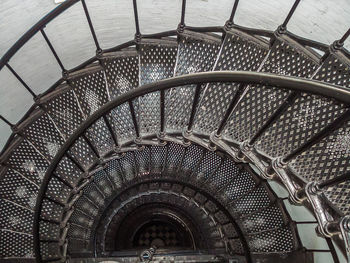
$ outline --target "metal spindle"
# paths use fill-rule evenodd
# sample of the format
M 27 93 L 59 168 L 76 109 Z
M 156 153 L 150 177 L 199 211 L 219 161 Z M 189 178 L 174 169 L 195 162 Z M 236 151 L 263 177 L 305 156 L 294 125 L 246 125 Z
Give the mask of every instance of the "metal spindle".
M 240 0 L 235 0 L 234 4 L 230 17 L 228 21 L 229 23 L 234 24 L 234 17 L 236 13 L 239 1 Z
M 284 103 L 279 106 L 279 107 L 270 117 L 258 131 L 250 140 L 248 144 L 253 145 L 256 141 L 267 129 L 270 125 L 274 123 L 277 119 L 294 101 L 297 96 L 297 94 L 296 92 L 292 92 L 288 97 Z
M 74 189 L 74 185 L 73 187 L 71 184 L 64 180 L 59 176 L 55 173 L 53 173 L 53 177 L 55 178 L 66 186 L 72 190 Z
M 350 120 L 350 109 L 349 109 L 339 117 L 336 120 L 325 127 L 315 135 L 299 147 L 289 154 L 284 157 L 282 161 L 286 163 L 298 155 L 305 151 L 312 146 L 342 126 L 345 122 Z
M 186 4 L 186 0 L 182 0 L 182 6 L 181 17 L 180 26 L 183 27 L 185 26 L 185 18 Z
M 136 116 L 133 104 L 131 100 L 128 101 L 128 102 L 132 118 L 135 130 L 136 136 L 138 138 L 140 138 L 139 127 L 138 125 Z
M 188 131 L 191 131 L 193 126 L 194 120 L 195 115 L 197 107 L 199 100 L 200 94 L 201 84 L 197 84 L 195 91 L 194 98 L 193 100 L 191 113 L 188 126 Z
M 109 121 L 106 116 L 107 115 L 103 115 L 103 118 L 109 131 L 116 146 L 118 146 L 118 140 L 116 135 L 112 128 L 112 127 Z
M 88 145 L 96 156 L 99 158 L 101 157 L 97 149 L 90 140 L 84 133 L 82 136 L 82 137 L 84 140 Z
M 136 33 L 136 37 L 138 37 L 142 34 L 140 33 L 139 20 L 137 6 L 137 0 L 133 0 L 134 17 L 135 19 Z
M 333 178 L 322 182 L 318 184 L 319 188 L 327 188 L 332 186 L 335 185 L 343 183 L 349 180 L 350 180 L 350 171 L 347 172 L 340 176 L 336 177 Z
M 14 124 L 13 124 L 4 117 L 1 115 L 0 114 L 0 119 L 6 123 L 10 128 L 13 128 L 14 126 Z
M 89 25 L 90 30 L 94 40 L 97 51 L 98 52 L 102 51 L 101 50 L 96 34 L 93 26 L 92 23 L 88 10 L 87 6 L 85 2 L 85 0 L 81 0 L 86 17 Z
M 341 39 L 337 41 L 337 44 L 341 46 L 343 46 L 343 45 L 346 40 L 350 35 L 350 27 L 344 35 L 343 35 Z
M 6 66 L 17 79 L 25 88 L 33 97 L 34 98 L 38 97 L 37 96 L 32 90 L 24 81 L 16 72 L 7 62 Z
M 162 90 L 160 92 L 160 116 L 161 114 L 160 119 L 161 117 L 160 122 L 161 128 L 160 126 L 161 133 L 164 133 L 165 129 L 165 92 L 166 91 Z
M 216 136 L 220 136 L 223 130 L 226 125 L 227 121 L 231 114 L 233 110 L 237 104 L 245 88 L 245 84 L 240 84 L 239 88 L 225 113 L 225 114 L 216 132 Z
M 46 42 L 54 56 L 57 62 L 62 70 L 63 71 L 65 72 L 66 70 L 63 65 L 55 50 L 47 36 L 44 30 L 45 29 L 41 29 L 40 31 Z
M 84 173 L 85 171 L 85 170 L 77 160 L 72 156 L 71 155 L 70 153 L 66 152 L 65 155 L 73 164 L 77 166 L 80 171 Z
M 297 7 L 300 2 L 300 0 L 296 0 L 293 5 L 288 14 L 282 25 L 279 27 L 283 30 L 285 30 L 288 23 L 290 19 L 295 11 Z

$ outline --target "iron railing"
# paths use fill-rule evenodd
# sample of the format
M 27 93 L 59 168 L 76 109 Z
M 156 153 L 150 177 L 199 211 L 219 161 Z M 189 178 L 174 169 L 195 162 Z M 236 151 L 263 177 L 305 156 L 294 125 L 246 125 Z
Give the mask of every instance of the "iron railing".
M 258 84 L 277 87 L 290 90 L 297 93 L 306 92 L 338 100 L 350 106 L 350 90 L 321 82 L 308 80 L 265 73 L 247 72 L 238 71 L 234 72 L 213 72 L 201 73 L 187 75 L 159 81 L 154 83 L 147 84 L 139 88 L 130 91 L 120 96 L 104 105 L 87 119 L 74 133 L 65 143 L 61 148 L 52 161 L 45 175 L 39 191 L 35 210 L 33 230 L 34 238 L 35 253 L 39 262 L 41 262 L 40 247 L 40 239 L 39 234 L 42 204 L 49 183 L 54 174 L 56 168 L 62 157 L 66 156 L 70 159 L 74 160 L 74 158 L 67 154 L 74 143 L 80 138 L 86 138 L 84 134 L 88 128 L 92 126 L 99 118 L 108 119 L 104 117 L 115 108 L 124 103 L 128 103 L 132 113 L 133 109 L 133 100 L 141 96 L 154 92 L 159 92 L 163 93 L 168 89 L 185 85 L 196 84 L 188 87 L 195 89 L 198 94 L 201 84 L 212 83 L 223 83 Z M 142 144 L 142 139 L 137 132 L 136 137 L 131 139 L 131 143 Z M 194 116 L 198 99 L 194 96 L 191 116 Z M 164 123 L 164 101 L 160 101 L 162 123 Z M 214 140 L 210 142 L 216 147 L 220 148 L 220 143 Z M 137 120 L 134 116 L 133 121 L 136 131 L 138 126 Z M 187 132 L 191 132 L 192 120 L 187 127 Z M 157 136 L 161 140 L 169 140 L 171 136 L 166 139 L 162 136 Z M 124 145 L 119 145 L 119 150 L 128 145 L 128 142 Z M 164 100 L 164 96 L 160 96 L 160 100 Z M 112 129 L 109 133 L 114 134 Z M 86 172 L 82 167 L 82 172 Z M 99 156 L 96 149 L 95 153 Z M 348 119 L 350 119 L 350 115 L 348 114 Z M 208 150 L 212 148 L 207 146 Z

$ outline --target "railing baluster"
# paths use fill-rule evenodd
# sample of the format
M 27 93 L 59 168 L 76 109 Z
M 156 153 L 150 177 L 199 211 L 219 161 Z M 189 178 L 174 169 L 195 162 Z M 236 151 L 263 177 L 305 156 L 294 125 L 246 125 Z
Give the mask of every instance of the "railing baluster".
M 72 156 L 71 155 L 70 153 L 66 152 L 65 155 L 74 165 L 76 165 L 81 172 L 85 173 L 85 170 L 77 160 Z
M 220 136 L 223 130 L 226 125 L 227 121 L 238 102 L 245 89 L 246 85 L 241 83 L 234 97 L 225 113 L 225 114 L 216 132 L 216 136 Z
M 46 199 L 51 202 L 54 203 L 59 206 L 64 207 L 65 207 L 66 204 L 65 204 L 61 202 L 51 198 L 47 196 L 45 196 L 44 199 Z
M 265 132 L 268 127 L 276 121 L 279 116 L 292 104 L 297 96 L 297 94 L 296 92 L 292 92 L 287 98 L 285 102 L 279 106 L 279 107 L 270 117 L 258 131 L 254 136 L 250 139 L 249 144 L 252 145 L 256 142 L 257 139 L 261 136 L 263 132 Z
M 97 52 L 97 53 L 102 51 L 99 44 L 94 28 L 92 24 L 92 23 L 88 10 L 85 0 L 81 0 L 86 17 L 89 25 L 90 30 L 94 40 Z
M 295 11 L 297 7 L 300 2 L 300 0 L 296 0 L 293 5 L 288 14 L 282 25 L 280 27 L 281 30 L 286 30 L 286 27 L 290 19 Z
M 336 120 L 325 127 L 315 135 L 299 147 L 284 157 L 283 157 L 282 161 L 286 163 L 298 155 L 305 151 L 312 146 L 339 128 L 346 122 L 350 120 L 350 109 L 349 109 L 339 117 Z
M 185 20 L 186 4 L 186 0 L 182 0 L 182 4 L 181 19 L 180 24 L 179 26 L 183 28 L 185 25 Z
M 103 115 L 103 118 L 109 131 L 111 134 L 113 140 L 116 146 L 120 145 L 118 144 L 118 140 L 116 135 L 112 128 L 110 123 L 106 116 L 107 115 Z
M 64 180 L 55 173 L 54 172 L 52 176 L 68 187 L 68 188 L 73 189 L 74 189 L 74 185 L 73 187 L 71 184 Z
M 83 133 L 82 137 L 84 140 L 88 145 L 96 156 L 99 158 L 101 157 L 98 151 L 94 145 L 92 143 L 89 138 L 86 138 L 88 137 L 84 134 Z
M 341 48 L 344 44 L 344 43 L 350 35 L 350 27 L 346 32 L 341 38 L 341 39 L 338 40 L 334 42 L 334 43 L 337 48 Z
M 4 117 L 1 115 L 0 114 L 0 119 L 6 123 L 11 129 L 14 127 L 14 124 L 13 124 Z
M 135 130 L 136 136 L 138 138 L 140 138 L 140 134 L 139 127 L 138 125 L 136 116 L 133 104 L 131 100 L 128 101 L 128 102 L 130 110 L 131 115 Z
M 135 38 L 139 38 L 141 36 L 139 24 L 138 10 L 137 7 L 137 0 L 133 0 L 133 5 L 134 13 L 135 23 L 136 31 Z
M 160 116 L 161 114 L 160 119 L 161 117 L 160 122 L 160 127 L 161 125 L 160 130 L 162 134 L 163 134 L 165 130 L 165 92 L 166 91 L 162 90 L 160 92 Z
M 40 31 L 46 42 L 54 56 L 56 60 L 63 72 L 67 71 L 66 70 L 63 65 L 54 48 L 48 38 L 43 28 Z
M 346 181 L 350 180 L 350 171 L 349 171 L 345 173 L 344 174 L 333 178 L 322 182 L 318 184 L 319 188 L 327 188 L 332 186 L 335 185 L 346 182 Z
M 33 97 L 34 98 L 38 97 L 37 96 L 31 89 L 24 81 L 15 71 L 8 63 L 6 65 L 7 67 L 11 72 L 24 87 Z
M 192 105 L 191 113 L 187 130 L 190 131 L 191 131 L 193 126 L 194 120 L 195 115 L 197 107 L 199 101 L 201 86 L 201 84 L 197 84 L 195 91 L 194 97 Z
M 232 25 L 234 24 L 234 19 L 237 9 L 239 1 L 240 0 L 235 0 L 234 5 L 232 9 L 230 17 L 228 21 L 226 22 Z

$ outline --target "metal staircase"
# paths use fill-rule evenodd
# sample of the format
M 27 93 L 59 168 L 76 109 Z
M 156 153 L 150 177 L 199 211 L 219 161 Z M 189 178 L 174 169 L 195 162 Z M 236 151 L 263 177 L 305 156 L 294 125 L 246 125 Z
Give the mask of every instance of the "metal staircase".
M 0 60 L 0 70 L 8 69 L 34 98 L 35 103 L 17 124 L 12 124 L 4 116 L 0 117 L 14 131 L 0 155 L 0 262 L 101 262 L 108 259 L 117 262 L 151 262 L 156 259 L 171 262 L 314 262 L 323 254 L 335 263 L 344 262 L 350 251 L 349 159 L 350 149 L 350 53 L 342 47 L 350 33 L 350 29 L 330 46 L 302 38 L 287 31 L 287 24 L 300 1 L 296 1 L 282 25 L 275 32 L 246 28 L 236 25 L 233 19 L 238 7 L 238 0 L 233 5 L 231 17 L 223 27 L 190 27 L 185 25 L 186 0 L 182 2 L 181 20 L 178 29 L 150 35 L 142 35 L 139 26 L 137 2 L 133 1 L 136 29 L 135 39 L 111 49 L 101 50 L 85 0 L 67 0 L 32 27 Z M 96 46 L 96 55 L 76 68 L 66 70 L 44 30 L 52 20 L 77 3 L 81 3 Z M 10 64 L 12 56 L 36 34 L 42 35 L 62 71 L 62 78 L 40 95 L 36 94 Z M 312 229 L 311 238 L 321 238 L 327 248 L 308 248 L 302 237 L 302 226 Z M 292 210 L 299 206 L 305 207 L 314 220 L 297 220 Z

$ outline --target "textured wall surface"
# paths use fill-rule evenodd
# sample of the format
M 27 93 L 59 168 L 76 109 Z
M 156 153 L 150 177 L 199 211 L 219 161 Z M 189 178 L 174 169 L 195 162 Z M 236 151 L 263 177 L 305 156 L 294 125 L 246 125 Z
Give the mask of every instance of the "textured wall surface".
M 350 0 L 331 1 L 327 0 L 303 0 L 290 21 L 288 29 L 295 34 L 329 44 L 342 35 L 350 25 Z M 78 3 L 53 21 L 45 29 L 47 34 L 66 68 L 72 68 L 95 54 L 95 48 L 81 4 Z M 135 27 L 131 0 L 86 0 L 91 16 L 94 25 L 102 48 L 112 47 L 129 40 L 133 38 Z M 37 94 L 44 91 L 58 79 L 61 75 L 60 69 L 42 37 L 39 33 L 25 45 L 11 60 L 11 65 L 22 77 Z M 17 39 L 42 17 L 55 7 L 54 0 L 0 0 L 0 57 L 14 44 Z M 274 30 L 282 23 L 294 1 L 290 0 L 241 0 L 238 7 L 235 23 L 244 26 Z M 141 33 L 153 33 L 176 28 L 180 20 L 181 0 L 138 0 Z M 18 81 L 5 69 L 0 72 L 0 113 L 13 122 L 17 122 L 33 103 L 29 93 L 23 89 Z M 192 26 L 202 26 L 223 25 L 229 16 L 233 5 L 234 0 L 187 0 L 186 24 Z M 9 129 L 1 121 L 0 126 L 0 149 L 10 133 Z M 346 41 L 346 47 L 350 50 L 350 41 Z

